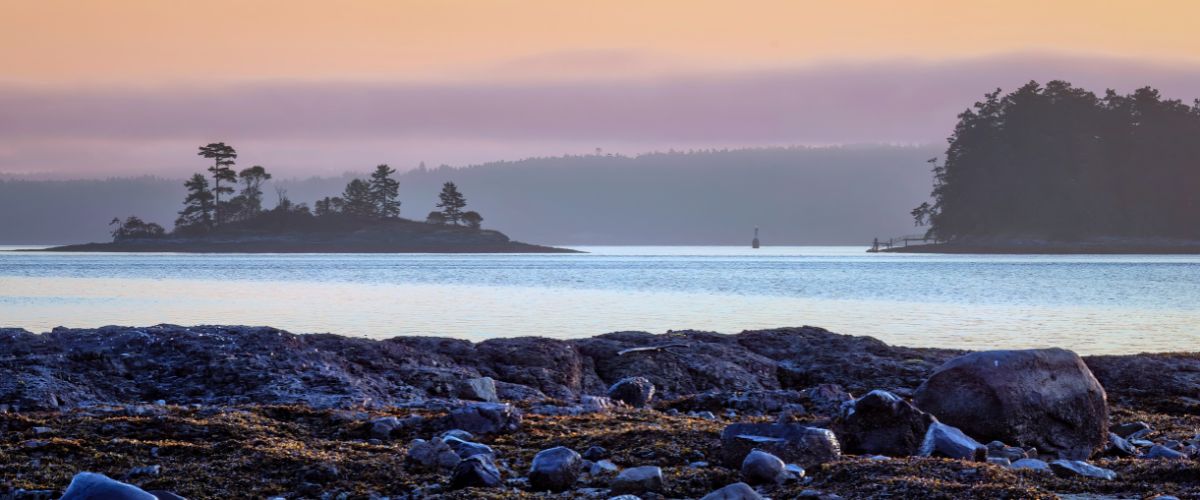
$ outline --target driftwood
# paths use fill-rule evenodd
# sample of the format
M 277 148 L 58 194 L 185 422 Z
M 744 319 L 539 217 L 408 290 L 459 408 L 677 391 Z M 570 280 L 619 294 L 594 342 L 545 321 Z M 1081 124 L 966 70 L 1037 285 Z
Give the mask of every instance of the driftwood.
M 656 346 L 639 347 L 626 349 L 617 352 L 618 356 L 636 352 L 642 352 L 659 351 L 671 347 L 687 347 L 687 344 L 678 343 L 674 344 L 667 344 Z

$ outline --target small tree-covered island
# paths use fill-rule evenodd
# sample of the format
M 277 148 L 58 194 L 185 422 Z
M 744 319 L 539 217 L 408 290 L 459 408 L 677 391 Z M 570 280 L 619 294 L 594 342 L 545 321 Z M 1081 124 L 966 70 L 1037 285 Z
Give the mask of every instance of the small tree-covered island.
M 1004 96 L 998 89 L 960 115 L 942 163 L 932 158 L 934 184 L 931 199 L 911 211 L 917 226 L 928 226 L 927 238 L 938 243 L 887 249 L 900 252 L 1016 253 L 1200 253 L 1200 123 L 1200 99 L 1189 106 L 1180 101 L 1163 98 L 1157 90 L 1146 86 L 1126 96 L 1109 89 L 1102 97 L 1063 81 L 1052 81 L 1043 86 L 1033 81 Z
M 483 216 L 474 210 L 467 210 L 467 199 L 453 182 L 444 183 L 436 208 L 421 221 L 403 218 L 394 169 L 385 164 L 378 165 L 367 179 L 355 179 L 349 182 L 340 196 L 325 197 L 312 204 L 292 202 L 283 188 L 276 188 L 277 202 L 273 208 L 263 208 L 264 184 L 273 177 L 263 166 L 256 165 L 237 171 L 235 166 L 238 153 L 232 146 L 219 142 L 200 146 L 198 155 L 210 161 L 208 176 L 197 172 L 185 182 L 187 194 L 172 231 L 136 216 L 111 220 L 113 241 L 52 247 L 50 251 L 311 253 L 347 252 L 352 253 L 550 253 L 576 251 L 513 241 L 501 232 L 482 228 Z

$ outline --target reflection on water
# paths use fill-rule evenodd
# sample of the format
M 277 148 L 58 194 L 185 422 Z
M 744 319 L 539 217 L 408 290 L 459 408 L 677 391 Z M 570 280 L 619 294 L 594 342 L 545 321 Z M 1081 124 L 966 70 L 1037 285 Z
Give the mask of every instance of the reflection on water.
M 969 348 L 1059 345 L 1087 353 L 1192 350 L 1200 338 L 1200 258 L 1189 256 L 953 256 L 865 254 L 861 248 L 765 248 L 760 251 L 731 247 L 611 247 L 580 255 L 181 255 L 0 253 L 0 325 L 44 331 L 56 326 L 144 325 L 158 323 L 271 325 L 299 332 L 327 332 L 375 337 L 437 335 L 476 339 L 520 335 L 579 337 L 619 330 L 661 331 L 688 328 L 728 332 L 780 326 L 816 325 L 847 334 L 871 335 L 895 344 Z

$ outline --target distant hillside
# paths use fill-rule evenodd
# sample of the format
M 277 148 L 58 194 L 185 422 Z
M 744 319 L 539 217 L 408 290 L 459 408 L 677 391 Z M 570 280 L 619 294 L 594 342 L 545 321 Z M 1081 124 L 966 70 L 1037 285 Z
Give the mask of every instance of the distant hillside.
M 500 229 L 517 240 L 563 245 L 616 244 L 748 244 L 754 226 L 761 226 L 764 244 L 865 244 L 876 236 L 884 237 L 914 232 L 908 212 L 916 200 L 927 198 L 930 174 L 925 160 L 939 153 L 938 147 L 863 146 L 826 148 L 778 148 L 648 154 L 635 157 L 585 156 L 531 159 L 458 168 L 415 169 L 399 176 L 402 216 L 419 219 L 432 210 L 443 181 L 455 181 L 473 208 L 486 216 L 484 227 Z M 0 181 L 0 244 L 50 244 L 109 240 L 107 223 L 114 217 L 133 215 L 170 227 L 184 193 L 182 180 L 139 178 L 78 181 Z M 284 187 L 293 201 L 308 202 L 341 192 L 348 179 L 343 177 L 272 181 L 265 186 L 268 206 L 273 203 L 275 186 Z M 287 168 L 267 166 L 283 177 Z

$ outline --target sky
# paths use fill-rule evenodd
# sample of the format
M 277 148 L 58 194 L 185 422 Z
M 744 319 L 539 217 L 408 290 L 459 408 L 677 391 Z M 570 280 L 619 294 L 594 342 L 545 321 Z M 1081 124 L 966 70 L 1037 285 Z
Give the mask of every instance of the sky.
M 238 147 L 241 161 L 298 176 L 363 171 L 380 162 L 407 170 L 422 161 L 434 165 L 602 151 L 627 154 L 666 149 L 877 143 L 925 144 L 943 142 L 958 113 L 994 87 L 1009 89 L 1030 80 L 1064 79 L 1099 92 L 1111 87 L 1124 92 L 1148 84 L 1188 103 L 1200 95 L 1200 37 L 1194 33 L 1200 2 L 1132 1 L 678 1 L 255 1 L 0 0 L 0 174 L 63 178 L 146 174 L 176 176 L 204 167 L 194 148 L 206 142 L 223 141 Z

